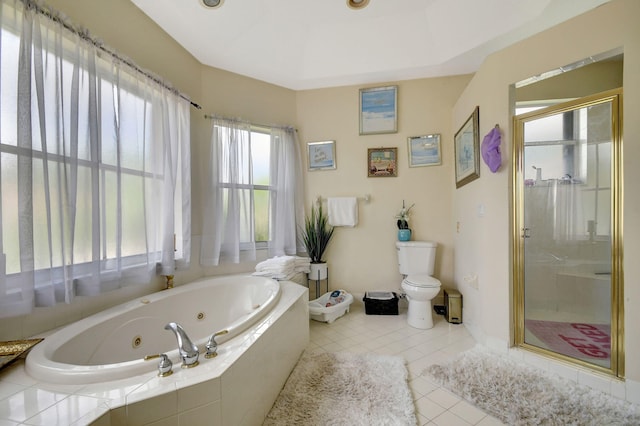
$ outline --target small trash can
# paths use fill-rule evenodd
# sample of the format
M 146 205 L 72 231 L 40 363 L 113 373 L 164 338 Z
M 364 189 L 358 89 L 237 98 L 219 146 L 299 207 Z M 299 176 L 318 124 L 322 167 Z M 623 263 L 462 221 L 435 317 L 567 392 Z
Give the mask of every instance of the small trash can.
M 458 324 L 462 323 L 462 297 L 461 293 L 457 290 L 453 289 L 444 289 L 444 299 L 446 311 L 445 313 L 445 317 L 448 322 Z
M 395 292 L 377 291 L 373 291 L 371 292 L 366 292 L 363 299 L 365 306 L 365 313 L 368 315 L 398 315 L 398 302 L 399 298 Z

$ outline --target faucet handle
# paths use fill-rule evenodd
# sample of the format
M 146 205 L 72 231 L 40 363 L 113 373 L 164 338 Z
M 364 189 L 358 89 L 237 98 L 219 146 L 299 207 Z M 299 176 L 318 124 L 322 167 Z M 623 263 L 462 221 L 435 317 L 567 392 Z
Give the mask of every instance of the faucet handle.
M 212 335 L 208 341 L 206 345 L 207 350 L 204 357 L 208 359 L 217 356 L 217 349 L 218 345 L 216 341 L 215 342 L 215 337 L 216 337 L 227 334 L 229 331 L 227 329 L 216 332 Z
M 158 364 L 158 376 L 163 377 L 168 376 L 172 374 L 172 362 L 165 353 L 161 353 L 163 354 L 148 355 L 144 357 L 144 360 L 147 361 L 152 359 L 161 358 Z

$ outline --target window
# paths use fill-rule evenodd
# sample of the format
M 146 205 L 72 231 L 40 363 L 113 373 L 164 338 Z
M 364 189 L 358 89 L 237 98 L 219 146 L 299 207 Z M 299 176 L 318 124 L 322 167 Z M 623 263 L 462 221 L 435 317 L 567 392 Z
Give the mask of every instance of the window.
M 241 261 L 253 261 L 256 257 L 256 249 L 267 248 L 271 256 L 292 255 L 297 253 L 297 229 L 304 221 L 300 158 L 294 128 L 271 128 L 257 127 L 243 121 L 212 117 L 212 135 L 210 143 L 210 156 L 206 164 L 203 200 L 203 231 L 201 247 L 201 264 L 214 266 L 220 263 L 237 263 Z
M 229 140 L 233 132 L 223 126 L 217 126 L 223 151 L 222 156 L 229 159 L 228 167 L 223 168 L 220 183 L 221 187 L 225 188 L 224 194 L 225 206 L 229 206 L 230 189 L 241 190 L 242 195 L 239 199 L 241 204 L 240 208 L 243 218 L 240 222 L 240 238 L 241 248 L 247 249 L 251 244 L 256 243 L 257 248 L 266 248 L 270 239 L 269 224 L 269 206 L 272 188 L 270 184 L 270 149 L 271 139 L 268 129 L 261 129 L 254 127 L 243 129 L 236 135 L 241 146 L 236 153 L 229 152 L 231 144 Z M 236 166 L 232 167 L 231 162 Z
M 255 201 L 254 206 L 255 229 L 254 234 L 254 241 L 258 242 L 267 243 L 270 239 L 269 214 L 269 204 L 272 188 L 270 184 L 270 135 L 262 131 L 258 131 L 252 130 L 250 135 L 254 182 L 253 188 Z
M 611 115 L 611 103 L 602 103 L 576 109 L 572 111 L 550 114 L 525 123 L 526 130 L 524 176 L 525 184 L 530 185 L 539 184 L 543 182 L 547 184 L 571 184 L 579 189 L 579 195 L 574 198 L 580 202 L 581 224 L 578 228 L 580 234 L 578 238 L 609 238 L 611 226 L 611 188 L 612 130 L 608 119 Z M 539 109 L 538 107 L 518 107 L 515 114 L 521 114 Z
M 174 92 L 162 86 L 143 73 L 102 50 L 84 36 L 80 36 L 39 13 L 35 5 L 24 12 L 22 2 L 0 2 L 0 62 L 0 137 L 1 243 L 0 304 L 3 317 L 9 312 L 26 313 L 33 306 L 47 306 L 62 301 L 70 302 L 75 295 L 91 295 L 136 282 L 148 282 L 158 267 L 162 271 L 173 272 L 175 255 L 188 260 L 190 210 L 182 197 L 190 197 L 189 158 L 189 103 Z

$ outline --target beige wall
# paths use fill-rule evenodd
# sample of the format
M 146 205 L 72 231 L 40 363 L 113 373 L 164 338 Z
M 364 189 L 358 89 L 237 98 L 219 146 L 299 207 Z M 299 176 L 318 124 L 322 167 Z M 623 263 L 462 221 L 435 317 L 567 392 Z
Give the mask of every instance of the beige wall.
M 307 172 L 306 179 L 307 212 L 316 197 L 351 196 L 370 197 L 370 202 L 359 201 L 359 223 L 355 228 L 337 227 L 325 257 L 329 264 L 330 284 L 332 288 L 343 288 L 359 297 L 366 291 L 379 289 L 398 291 L 401 279 L 398 269 L 395 244 L 397 237 L 396 215 L 402 206 L 403 199 L 408 206 L 414 203 L 410 224 L 413 240 L 432 240 L 439 244 L 435 273 L 447 287 L 453 283 L 453 252 L 451 208 L 452 186 L 453 148 L 447 141 L 451 140 L 455 131 L 451 125 L 450 110 L 471 76 L 452 77 L 381 83 L 377 86 L 398 84 L 398 133 L 359 136 L 359 87 L 351 86 L 297 92 L 298 123 L 301 149 L 305 159 L 304 166 L 308 170 L 307 143 L 315 141 L 336 140 L 337 170 Z M 408 168 L 407 137 L 434 133 L 441 134 L 443 165 Z M 398 177 L 367 177 L 367 149 L 381 147 L 398 147 Z
M 67 16 L 72 23 L 88 29 L 92 36 L 99 39 L 123 56 L 130 58 L 139 66 L 155 73 L 197 101 L 200 94 L 201 66 L 199 62 L 166 33 L 162 30 L 129 0 L 111 0 L 107 1 L 89 0 L 47 0 L 46 4 Z
M 515 89 L 515 102 L 522 102 L 540 100 L 557 100 L 578 98 L 612 89 L 623 87 L 623 61 L 621 55 L 616 55 L 610 59 L 598 62 L 534 83 Z
M 497 122 L 504 130 L 503 159 L 507 163 L 494 175 L 483 164 L 480 179 L 453 192 L 454 219 L 461 222 L 461 232 L 455 235 L 454 279 L 465 296 L 465 321 L 479 337 L 492 345 L 506 347 L 511 343 L 510 214 L 510 143 L 511 137 L 510 84 L 602 52 L 624 47 L 624 175 L 626 186 L 624 194 L 624 244 L 626 377 L 637 383 L 640 378 L 640 364 L 634 361 L 640 358 L 640 335 L 634 325 L 640 323 L 640 311 L 634 308 L 640 301 L 640 286 L 636 277 L 640 272 L 640 224 L 637 217 L 640 206 L 640 193 L 631 186 L 640 180 L 640 170 L 633 161 L 640 157 L 640 122 L 633 118 L 640 116 L 640 27 L 636 22 L 640 12 L 640 2 L 633 0 L 617 0 L 492 55 L 485 61 L 455 105 L 452 114 L 455 125 L 461 125 L 476 104 L 480 106 L 480 134 L 485 134 Z M 466 284 L 463 277 L 473 273 L 479 276 L 478 290 Z M 480 204 L 485 206 L 485 217 L 478 217 L 475 210 Z

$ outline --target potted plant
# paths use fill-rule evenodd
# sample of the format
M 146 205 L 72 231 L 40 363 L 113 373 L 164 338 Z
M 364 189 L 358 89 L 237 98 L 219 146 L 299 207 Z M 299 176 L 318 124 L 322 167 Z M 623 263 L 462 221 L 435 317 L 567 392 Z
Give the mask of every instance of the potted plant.
M 328 268 L 326 263 L 322 258 L 325 251 L 333 235 L 334 228 L 328 224 L 328 219 L 323 210 L 321 202 L 312 206 L 310 215 L 305 218 L 305 226 L 302 233 L 303 243 L 310 259 L 310 270 L 309 279 L 321 280 L 327 278 L 327 272 Z
M 396 215 L 398 231 L 398 237 L 399 241 L 409 241 L 411 237 L 411 229 L 409 228 L 409 224 L 410 210 L 414 207 L 415 203 L 410 206 L 409 208 L 405 208 L 405 203 L 403 199 L 403 206 L 399 213 Z

